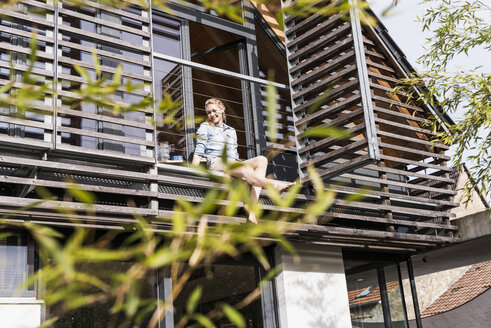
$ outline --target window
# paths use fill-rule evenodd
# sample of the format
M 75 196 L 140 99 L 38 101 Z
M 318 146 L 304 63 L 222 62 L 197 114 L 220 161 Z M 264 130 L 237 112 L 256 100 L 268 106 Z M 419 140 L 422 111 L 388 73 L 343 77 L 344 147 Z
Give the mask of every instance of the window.
M 0 297 L 35 297 L 35 286 L 23 286 L 23 284 L 30 275 L 33 274 L 34 268 L 34 254 L 32 248 L 28 246 L 26 235 L 14 234 L 0 240 Z
M 196 312 L 205 315 L 221 302 L 225 302 L 231 305 L 238 303 L 256 289 L 261 279 L 259 265 L 251 260 L 247 260 L 241 263 L 233 262 L 201 266 L 195 269 L 179 295 L 172 303 L 174 310 L 167 312 L 159 327 L 168 328 L 173 328 L 186 312 L 186 306 L 188 298 L 197 286 L 201 286 L 203 291 L 201 299 L 197 305 Z M 132 321 L 128 319 L 122 314 L 115 316 L 109 313 L 114 300 L 101 301 L 91 305 L 69 311 L 57 305 L 47 307 L 46 318 L 60 317 L 53 326 L 66 328 L 91 327 L 95 328 L 106 327 L 110 324 L 117 326 L 132 326 Z M 141 281 L 140 290 L 140 297 L 148 301 L 147 312 L 138 326 L 145 327 L 149 322 L 155 309 L 152 305 L 158 299 L 162 300 L 167 299 L 171 292 L 175 282 L 171 278 L 170 270 L 166 268 L 149 271 Z M 94 263 L 83 265 L 82 270 L 88 274 L 93 275 L 107 283 L 111 283 L 111 279 L 114 280 L 113 275 L 126 272 L 133 264 L 132 262 L 114 262 L 110 263 Z M 258 297 L 240 310 L 245 319 L 247 328 L 262 328 L 264 323 L 261 297 Z M 216 327 L 225 328 L 235 327 L 224 317 L 215 322 Z M 88 287 L 86 293 L 90 295 L 98 291 Z M 138 314 L 144 314 L 143 308 Z
M 345 267 L 352 326 L 355 328 L 371 327 L 376 328 L 384 328 L 388 325 L 395 328 L 408 328 L 406 306 L 403 299 L 404 295 L 400 278 L 398 265 L 394 263 L 379 263 L 344 259 Z
M 197 286 L 202 286 L 202 296 L 197 306 L 197 312 L 205 315 L 217 306 L 221 301 L 233 305 L 239 302 L 256 289 L 260 280 L 259 277 L 259 267 L 253 265 L 229 264 L 217 264 L 202 266 L 196 269 L 178 297 L 173 303 L 175 309 L 174 318 L 174 324 L 178 322 L 182 315 L 186 313 L 186 302 L 191 294 Z M 259 328 L 263 326 L 261 298 L 258 298 L 240 310 L 248 328 Z M 226 328 L 235 327 L 225 317 L 214 323 L 217 327 Z M 168 318 L 166 328 L 172 328 L 171 318 Z M 169 289 L 171 285 L 169 280 L 165 286 Z M 165 289 L 164 294 L 167 295 L 169 291 Z

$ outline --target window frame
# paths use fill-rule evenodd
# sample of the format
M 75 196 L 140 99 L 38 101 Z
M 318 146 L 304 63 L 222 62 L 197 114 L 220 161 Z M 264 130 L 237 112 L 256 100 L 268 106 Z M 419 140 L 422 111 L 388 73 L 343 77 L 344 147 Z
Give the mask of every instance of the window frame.
M 151 53 L 152 69 L 152 78 L 154 82 L 154 58 L 175 63 L 183 66 L 183 99 L 184 113 L 186 120 L 185 124 L 186 138 L 186 155 L 187 159 L 194 152 L 194 136 L 195 128 L 193 92 L 192 83 L 192 69 L 197 69 L 239 79 L 241 83 L 243 112 L 247 152 L 247 157 L 250 158 L 261 154 L 266 147 L 266 138 L 260 135 L 260 128 L 264 124 L 259 112 L 261 101 L 260 84 L 273 84 L 276 88 L 289 89 L 288 85 L 269 81 L 259 77 L 259 70 L 254 21 L 254 13 L 246 8 L 246 24 L 242 25 L 231 21 L 176 4 L 171 2 L 169 6 L 174 15 L 170 15 L 156 8 L 152 8 L 150 16 L 150 28 L 152 32 L 152 13 L 157 13 L 161 16 L 176 20 L 181 22 L 180 32 L 181 40 L 181 58 L 174 57 L 154 52 L 153 48 Z M 191 40 L 189 22 L 193 22 L 217 29 L 243 37 L 244 41 L 240 42 L 238 52 L 240 73 L 233 72 L 198 63 L 192 61 L 190 52 Z M 245 7 L 250 6 L 247 1 L 243 3 Z M 153 46 L 153 34 L 150 42 Z M 154 94 L 156 92 L 154 83 Z M 156 136 L 154 137 L 157 145 Z

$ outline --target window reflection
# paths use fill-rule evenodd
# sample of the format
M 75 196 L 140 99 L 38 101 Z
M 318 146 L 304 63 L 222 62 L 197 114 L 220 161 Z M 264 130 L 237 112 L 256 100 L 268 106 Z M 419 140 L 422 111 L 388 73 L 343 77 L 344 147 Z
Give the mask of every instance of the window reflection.
M 137 326 L 135 320 L 128 319 L 123 313 L 113 314 L 111 310 L 115 300 L 100 297 L 101 300 L 86 306 L 73 310 L 68 310 L 60 305 L 48 306 L 46 315 L 47 319 L 58 317 L 58 320 L 52 326 L 56 328 L 83 328 L 130 327 Z M 134 263 L 130 262 L 107 262 L 105 263 L 89 263 L 82 265 L 78 269 L 85 273 L 95 277 L 110 285 L 121 282 L 116 281 L 117 274 L 125 274 Z M 146 327 L 149 323 L 153 311 L 156 307 L 157 293 L 157 287 L 158 283 L 155 271 L 149 271 L 140 281 L 139 289 L 141 298 L 149 301 L 148 307 L 139 309 L 139 326 Z M 99 290 L 93 287 L 88 287 L 84 292 L 85 295 L 102 295 Z
M 243 265 L 222 265 L 212 265 L 200 266 L 195 270 L 179 295 L 173 304 L 175 310 L 173 314 L 174 320 L 166 320 L 165 328 L 170 328 L 174 326 L 186 312 L 186 304 L 189 297 L 196 287 L 200 286 L 202 289 L 202 296 L 196 308 L 196 312 L 206 315 L 218 305 L 223 302 L 233 305 L 238 303 L 255 290 L 259 282 L 259 267 Z M 261 302 L 258 297 L 246 306 L 240 309 L 246 323 L 246 328 L 259 328 L 263 326 Z M 218 327 L 223 328 L 236 327 L 224 317 L 213 323 Z M 172 285 L 170 279 L 170 273 L 164 273 L 164 281 L 167 281 L 165 295 L 167 295 Z
M 396 265 L 392 265 L 384 268 L 388 297 L 392 323 L 392 327 L 397 328 L 407 328 L 407 322 L 405 306 L 403 299 L 403 294 L 399 280 L 398 269 Z
M 83 8 L 79 13 L 90 17 L 94 20 L 89 22 L 87 17 L 74 15 L 76 7 L 65 7 L 74 12 L 65 12 L 62 16 L 62 25 L 72 27 L 67 30 L 60 26 L 63 38 L 60 44 L 63 55 L 59 60 L 59 64 L 62 68 L 59 76 L 62 88 L 61 99 L 61 109 L 58 115 L 61 122 L 60 134 L 62 143 L 86 148 L 106 150 L 140 156 L 147 156 L 147 146 L 151 145 L 147 138 L 147 129 L 152 127 L 147 119 L 152 109 L 146 116 L 144 112 L 124 113 L 115 112 L 111 107 L 103 104 L 80 100 L 76 93 L 83 87 L 83 79 L 73 67 L 73 60 L 85 69 L 92 80 L 105 78 L 112 79 L 117 67 L 122 64 L 123 72 L 123 83 L 129 82 L 133 85 L 150 82 L 150 64 L 140 47 L 148 44 L 143 36 L 145 28 L 141 21 L 112 13 L 96 8 Z M 143 88 L 129 92 L 117 91 L 111 99 L 125 106 L 135 104 L 141 101 L 147 93 Z M 98 50 L 97 58 L 100 64 L 101 73 L 97 74 L 95 70 L 92 49 Z M 98 40 L 89 34 L 94 33 L 104 36 L 107 40 Z M 113 25 L 107 26 L 104 22 L 109 22 Z M 136 46 L 128 46 L 128 42 Z M 142 124 L 132 124 L 137 121 Z
M 240 73 L 238 46 L 238 42 L 244 39 L 240 36 L 207 26 L 198 23 L 190 22 L 191 50 L 191 57 L 192 61 L 234 72 Z
M 180 22 L 165 17 L 157 14 L 154 14 L 152 22 L 153 24 L 153 52 L 159 53 L 175 57 L 181 58 Z
M 186 143 L 185 122 L 186 118 L 184 113 L 183 94 L 183 66 L 157 59 L 154 59 L 154 71 L 156 98 L 158 101 L 158 109 L 156 115 L 157 139 L 160 148 L 166 147 L 164 157 L 159 153 L 159 160 L 178 159 L 174 156 L 186 156 Z
M 291 96 L 289 90 L 281 89 L 277 89 L 277 127 L 277 140 L 273 142 L 268 132 L 268 125 L 266 105 L 266 87 L 261 85 L 262 115 L 262 119 L 265 125 L 264 129 L 259 131 L 260 137 L 266 139 L 266 156 L 271 157 L 270 166 L 277 179 L 287 180 L 292 181 L 298 174 L 298 166 L 296 160 L 296 148 L 295 133 L 293 121 L 293 112 L 291 106 Z M 280 51 L 271 38 L 264 30 L 260 24 L 256 23 L 257 48 L 260 73 L 260 77 L 264 79 L 271 79 L 276 82 L 288 85 L 289 83 L 286 58 L 285 54 Z
M 353 328 L 362 327 L 385 328 L 380 291 L 378 280 L 377 271 L 373 269 L 347 276 L 348 295 L 350 310 L 352 325 Z
M 12 297 L 35 296 L 34 287 L 32 286 L 27 287 L 22 285 L 33 271 L 32 264 L 29 260 L 28 246 L 25 236 L 13 235 L 0 240 L 0 297 Z
M 203 6 L 203 0 L 190 0 L 185 2 L 181 0 L 180 4 L 182 4 L 188 7 L 204 12 L 213 16 L 220 17 L 224 19 L 234 21 L 232 22 L 240 23 L 224 14 L 220 13 L 216 11 Z M 242 12 L 243 8 L 242 4 L 242 0 L 227 0 L 227 2 L 226 3 L 236 8 L 237 10 L 237 16 L 239 17 L 243 17 Z
M 351 317 L 352 327 L 357 328 L 383 328 L 389 326 L 396 328 L 407 328 L 408 326 L 406 311 L 406 306 L 403 300 L 403 291 L 401 287 L 397 265 L 371 263 L 363 261 L 345 260 L 346 279 L 348 290 L 348 295 Z M 380 284 L 383 282 L 384 285 L 381 291 Z M 390 319 L 390 322 L 383 322 Z

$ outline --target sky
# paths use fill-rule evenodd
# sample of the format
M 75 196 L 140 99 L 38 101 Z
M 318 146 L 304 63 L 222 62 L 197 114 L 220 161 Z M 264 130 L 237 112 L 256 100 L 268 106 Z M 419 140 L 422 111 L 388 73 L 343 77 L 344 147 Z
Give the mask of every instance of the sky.
M 403 51 L 410 62 L 416 70 L 421 70 L 424 68 L 417 63 L 417 59 L 423 54 L 426 40 L 431 35 L 426 31 L 422 33 L 422 24 L 417 21 L 417 17 L 423 15 L 429 5 L 420 5 L 418 0 L 399 0 L 397 6 L 390 10 L 389 15 L 383 16 L 382 13 L 391 4 L 393 0 L 369 0 L 371 8 L 387 28 L 389 33 Z M 456 58 L 449 67 L 450 70 L 459 68 L 468 69 L 473 69 L 477 66 L 483 66 L 478 69 L 486 73 L 491 73 L 491 54 L 482 49 L 471 52 L 468 56 L 463 55 Z M 481 3 L 489 8 L 483 10 L 481 17 L 491 25 L 491 0 L 480 0 Z

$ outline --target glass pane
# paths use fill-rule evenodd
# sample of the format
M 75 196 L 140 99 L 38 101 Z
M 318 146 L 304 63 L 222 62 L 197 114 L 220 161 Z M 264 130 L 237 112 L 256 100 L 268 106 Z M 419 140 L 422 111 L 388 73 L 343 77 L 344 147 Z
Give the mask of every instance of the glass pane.
M 99 301 L 92 305 L 87 306 L 70 311 L 68 311 L 60 306 L 50 306 L 46 308 L 46 317 L 48 320 L 57 316 L 60 318 L 54 323 L 53 327 L 58 328 L 84 328 L 129 327 L 139 326 L 132 321 L 128 319 L 122 314 L 116 315 L 111 313 L 111 308 L 114 304 L 114 299 Z M 109 284 L 118 283 L 115 281 L 111 281 L 111 279 L 115 280 L 114 275 L 121 273 L 126 273 L 133 263 L 129 262 L 108 262 L 104 263 L 88 263 L 79 269 L 86 273 L 96 277 Z M 141 280 L 140 291 L 140 298 L 155 301 L 157 297 L 157 279 L 155 271 L 151 271 Z M 141 327 L 146 327 L 154 311 L 150 311 L 141 323 Z M 98 292 L 95 288 L 89 288 L 85 291 L 86 295 L 93 295 Z
M 407 328 L 406 320 L 405 307 L 402 299 L 401 286 L 400 286 L 398 273 L 396 264 L 395 265 L 384 268 L 386 281 L 386 285 L 389 302 L 392 323 L 392 327 L 397 328 Z
M 188 7 L 204 12 L 213 16 L 220 17 L 237 23 L 241 23 L 235 20 L 230 18 L 224 14 L 219 13 L 214 10 L 209 9 L 204 6 L 203 5 L 204 0 L 190 0 L 185 2 L 183 1 L 179 3 L 182 4 Z M 225 3 L 229 4 L 237 9 L 236 15 L 239 17 L 243 17 L 242 12 L 243 9 L 241 0 L 227 0 Z
M 111 27 L 84 20 L 70 12 L 62 15 L 62 23 L 78 29 L 72 32 L 63 34 L 63 43 L 61 47 L 63 58 L 78 61 L 85 68 L 91 79 L 99 79 L 103 78 L 112 79 L 118 65 L 123 65 L 123 83 L 127 83 L 130 79 L 133 86 L 150 80 L 149 68 L 150 64 L 138 46 L 146 45 L 146 40 L 140 35 L 144 28 L 142 22 L 98 9 L 92 8 L 83 8 L 83 14 L 112 23 Z M 61 72 L 59 76 L 62 87 L 62 108 L 58 115 L 62 125 L 60 142 L 80 147 L 113 151 L 138 156 L 148 156 L 148 150 L 147 130 L 144 125 L 151 114 L 146 114 L 141 111 L 123 114 L 99 103 L 79 100 L 76 94 L 82 87 L 80 76 L 70 63 L 61 61 Z M 145 93 L 143 89 L 126 92 L 119 91 L 114 94 L 113 100 L 121 104 L 127 105 L 136 104 L 143 100 Z M 94 48 L 98 50 L 97 55 L 101 70 L 101 75 L 96 74 L 95 69 L 90 67 L 93 63 L 93 55 L 89 48 Z M 111 38 L 107 42 L 93 39 L 89 33 L 96 33 Z M 136 46 L 129 46 L 128 42 Z
M 224 265 L 206 265 L 196 269 L 173 304 L 174 308 L 174 321 L 176 324 L 186 312 L 186 303 L 193 290 L 198 286 L 202 286 L 202 296 L 197 306 L 197 312 L 205 315 L 215 308 L 218 303 L 223 302 L 233 305 L 241 301 L 252 292 L 256 288 L 259 281 L 259 275 L 258 268 L 254 266 Z M 247 328 L 258 328 L 263 327 L 261 304 L 260 298 L 257 298 L 248 305 L 241 309 L 240 311 L 244 318 Z M 215 322 L 216 327 L 225 328 L 230 328 L 235 327 L 225 317 Z M 170 288 L 169 282 L 165 287 Z M 169 290 L 165 290 L 166 296 Z M 170 324 L 165 327 L 172 327 Z
M 193 82 L 193 94 L 195 110 L 195 117 L 203 121 L 206 117 L 204 106 L 207 99 L 212 98 L 219 98 L 224 102 L 226 109 L 226 124 L 236 129 L 238 141 L 238 148 L 239 156 L 242 160 L 247 158 L 247 152 L 246 133 L 251 133 L 251 131 L 246 131 L 246 127 L 244 117 L 244 111 L 242 98 L 243 94 L 241 87 L 241 81 L 237 79 L 230 77 L 194 69 L 192 70 Z M 196 129 L 200 126 L 197 123 Z
M 239 59 L 238 54 L 238 41 L 243 38 L 240 36 L 197 23 L 190 22 L 191 50 L 191 60 L 195 62 L 234 72 L 240 73 Z
M 291 96 L 289 90 L 281 89 L 277 89 L 277 140 L 273 143 L 268 132 L 268 120 L 266 108 L 266 87 L 261 85 L 262 112 L 262 117 L 264 124 L 264 131 L 259 131 L 261 138 L 265 138 L 268 152 L 267 157 L 271 156 L 270 166 L 274 174 L 276 179 L 286 180 L 290 181 L 297 177 L 298 171 L 298 166 L 296 160 L 296 150 L 295 133 L 293 121 L 293 114 L 291 106 Z M 260 77 L 264 79 L 269 78 L 276 82 L 289 85 L 286 56 L 277 47 L 259 24 L 256 24 L 257 49 L 260 73 Z
M 11 236 L 0 241 L 0 297 L 15 297 L 26 296 L 25 293 L 28 289 L 21 286 L 28 277 L 29 273 L 28 262 L 28 247 L 25 240 L 19 236 Z
M 384 320 L 377 274 L 376 270 L 373 269 L 350 275 L 347 276 L 348 295 L 351 317 L 352 327 L 355 328 L 367 327 L 374 328 L 384 328 Z
M 158 156 L 159 160 L 177 159 L 175 156 L 185 156 L 186 143 L 185 136 L 185 122 L 183 100 L 183 85 L 182 66 L 155 58 L 154 63 L 155 97 L 158 101 L 162 101 L 168 105 L 170 100 L 175 103 L 175 106 L 161 106 L 156 115 L 157 141 L 159 145 Z
M 169 19 L 165 17 L 154 14 L 152 22 L 153 22 L 153 50 L 154 52 L 181 58 L 181 50 L 180 27 L 180 23 L 177 21 Z

